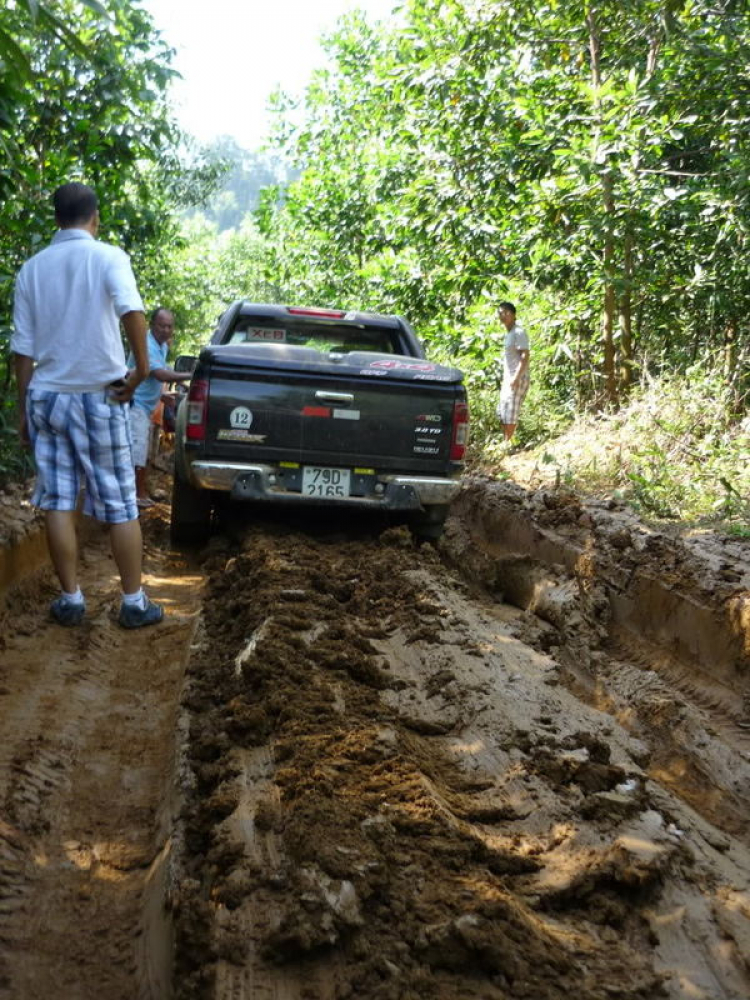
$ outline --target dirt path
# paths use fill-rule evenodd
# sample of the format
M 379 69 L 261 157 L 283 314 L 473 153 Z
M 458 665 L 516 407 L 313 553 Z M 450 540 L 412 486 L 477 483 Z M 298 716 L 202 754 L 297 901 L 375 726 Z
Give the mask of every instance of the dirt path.
M 169 557 L 161 508 L 148 521 L 150 592 L 174 605 L 170 624 L 149 634 L 125 635 L 108 618 L 113 568 L 100 544 L 91 545 L 86 573 L 93 620 L 80 634 L 41 623 L 38 588 L 13 594 L 14 627 L 1 654 L 0 954 L 7 997 L 169 1000 L 510 1000 L 514 998 L 745 1000 L 750 993 L 750 564 L 743 544 L 669 540 L 605 505 L 588 507 L 560 492 L 525 493 L 509 484 L 473 482 L 458 501 L 440 554 L 395 528 L 376 538 L 323 526 L 259 523 L 214 540 L 202 555 L 203 602 L 198 571 Z
M 584 524 L 574 503 L 558 505 L 556 517 L 532 516 L 519 497 L 506 502 L 480 485 L 461 498 L 445 544 L 446 565 L 429 546 L 416 552 L 405 532 L 392 531 L 375 540 L 254 529 L 238 549 L 212 556 L 201 642 L 190 666 L 188 759 L 194 785 L 185 816 L 186 849 L 177 866 L 179 996 L 226 1000 L 366 997 L 378 1000 L 604 997 L 745 998 L 750 992 L 748 753 L 742 728 L 733 728 L 729 742 L 713 727 L 712 712 L 732 721 L 719 702 L 704 710 L 657 672 L 656 639 L 640 635 L 641 662 L 622 660 L 626 631 L 612 607 L 640 585 L 637 572 L 610 593 L 604 553 L 623 554 Z M 676 610 L 685 597 L 697 622 L 720 612 L 723 595 L 700 603 L 686 564 L 683 595 L 662 551 L 655 561 Z M 728 658 L 736 654 L 738 669 L 731 683 L 748 688 L 739 633 L 717 648 L 718 690 L 730 682 Z M 680 633 L 690 646 L 696 625 Z
M 63 629 L 45 620 L 46 605 L 56 592 L 48 573 L 36 576 L 16 591 L 4 613 L 0 657 L 0 995 L 19 1000 L 127 1000 L 168 995 L 171 943 L 162 905 L 162 859 L 168 848 L 172 818 L 175 728 L 183 670 L 199 600 L 199 575 L 165 556 L 161 527 L 147 526 L 146 583 L 150 593 L 169 608 L 170 623 L 150 633 L 125 633 L 114 621 L 118 588 L 105 537 L 95 533 L 85 547 L 82 581 L 90 612 L 82 629 Z

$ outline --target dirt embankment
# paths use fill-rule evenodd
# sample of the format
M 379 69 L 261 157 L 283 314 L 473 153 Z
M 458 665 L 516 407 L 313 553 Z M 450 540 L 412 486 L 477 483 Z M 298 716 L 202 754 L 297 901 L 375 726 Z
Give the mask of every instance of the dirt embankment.
M 750 887 L 747 552 L 739 543 L 678 541 L 647 529 L 618 509 L 581 503 L 560 491 L 525 492 L 509 484 L 473 481 L 458 500 L 441 548 L 415 547 L 401 528 L 377 536 L 310 525 L 300 529 L 260 522 L 209 544 L 199 572 L 167 550 L 163 506 L 148 513 L 149 588 L 174 603 L 171 624 L 143 636 L 123 635 L 108 617 L 113 566 L 98 542 L 86 562 L 93 619 L 80 634 L 42 623 L 37 583 L 10 595 L 13 628 L 2 652 L 3 794 L 0 877 L 8 903 L 0 915 L 0 996 L 174 1000 L 424 1000 L 595 998 L 743 1000 L 750 994 Z

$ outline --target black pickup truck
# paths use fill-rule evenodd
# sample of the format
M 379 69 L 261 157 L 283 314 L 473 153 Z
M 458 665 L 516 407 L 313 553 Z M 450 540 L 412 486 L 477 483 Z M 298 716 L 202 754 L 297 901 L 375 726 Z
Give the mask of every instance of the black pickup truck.
M 214 510 L 220 500 L 326 505 L 397 513 L 419 538 L 438 538 L 457 487 L 468 436 L 468 409 L 461 371 L 427 361 L 416 335 L 405 320 L 396 316 L 236 302 L 225 311 L 209 345 L 202 349 L 194 369 L 187 398 L 178 409 L 175 439 L 175 467 L 170 530 L 175 543 L 194 542 L 207 536 Z

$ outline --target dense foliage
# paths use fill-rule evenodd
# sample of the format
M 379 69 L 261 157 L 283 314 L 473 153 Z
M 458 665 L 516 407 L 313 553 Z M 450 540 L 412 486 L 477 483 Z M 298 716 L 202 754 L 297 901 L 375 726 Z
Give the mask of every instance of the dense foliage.
M 175 314 L 177 352 L 196 353 L 201 345 L 206 343 L 217 326 L 218 319 L 226 307 L 237 298 L 244 297 L 251 300 L 276 302 L 283 298 L 281 290 L 267 276 L 267 246 L 250 216 L 237 228 L 219 232 L 216 224 L 200 214 L 183 222 L 181 240 L 166 248 L 162 257 L 159 291 L 161 299 Z
M 746 402 L 750 303 L 750 275 L 744 261 L 750 217 L 750 12 L 744 0 L 467 0 L 408 0 L 396 29 L 378 32 L 353 15 L 328 42 L 334 68 L 318 73 L 308 91 L 303 126 L 281 130 L 281 140 L 303 172 L 289 189 L 283 211 L 263 214 L 264 231 L 275 237 L 279 281 L 297 297 L 398 309 L 419 323 L 441 347 L 479 366 L 486 360 L 487 337 L 475 333 L 490 324 L 489 301 L 520 287 L 522 304 L 537 313 L 535 369 L 545 382 L 556 378 L 563 399 L 614 403 L 642 372 L 684 367 L 707 356 L 733 385 L 736 410 Z
M 150 304 L 161 291 L 165 250 L 179 241 L 177 207 L 201 200 L 212 187 L 218 169 L 200 161 L 186 167 L 175 152 L 179 135 L 172 121 L 167 102 L 171 52 L 154 29 L 150 17 L 131 0 L 9 0 L 0 15 L 0 364 L 0 477 L 21 471 L 22 457 L 17 449 L 13 393 L 10 384 L 8 345 L 13 275 L 26 257 L 47 242 L 54 230 L 50 195 L 56 186 L 70 180 L 84 180 L 100 192 L 103 238 L 123 246 L 132 256 L 143 296 Z

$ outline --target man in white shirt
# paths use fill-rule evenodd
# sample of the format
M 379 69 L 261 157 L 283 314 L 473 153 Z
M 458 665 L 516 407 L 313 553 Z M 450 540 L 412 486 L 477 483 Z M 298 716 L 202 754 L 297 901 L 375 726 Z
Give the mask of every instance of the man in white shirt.
M 14 332 L 11 340 L 18 389 L 21 439 L 33 445 L 37 476 L 32 502 L 43 510 L 51 559 L 63 591 L 50 607 L 52 618 L 62 625 L 78 625 L 85 615 L 85 601 L 79 586 L 75 513 L 82 479 L 85 483 L 84 512 L 109 525 L 112 551 L 121 579 L 123 593 L 118 622 L 129 629 L 161 621 L 163 608 L 148 600 L 141 587 L 142 540 L 136 500 L 127 405 L 135 389 L 148 373 L 145 315 L 128 256 L 122 250 L 96 240 L 100 223 L 96 193 L 86 185 L 71 182 L 56 189 L 53 199 L 58 230 L 49 245 L 26 262 L 17 275 L 14 302 Z M 136 360 L 136 370 L 128 371 L 120 333 L 121 322 Z
M 497 408 L 497 416 L 503 424 L 505 442 L 509 444 L 515 432 L 521 407 L 529 387 L 530 381 L 529 368 L 530 350 L 529 339 L 521 324 L 517 322 L 515 306 L 510 302 L 504 301 L 498 305 L 498 317 L 505 328 L 503 370 L 500 398 Z

